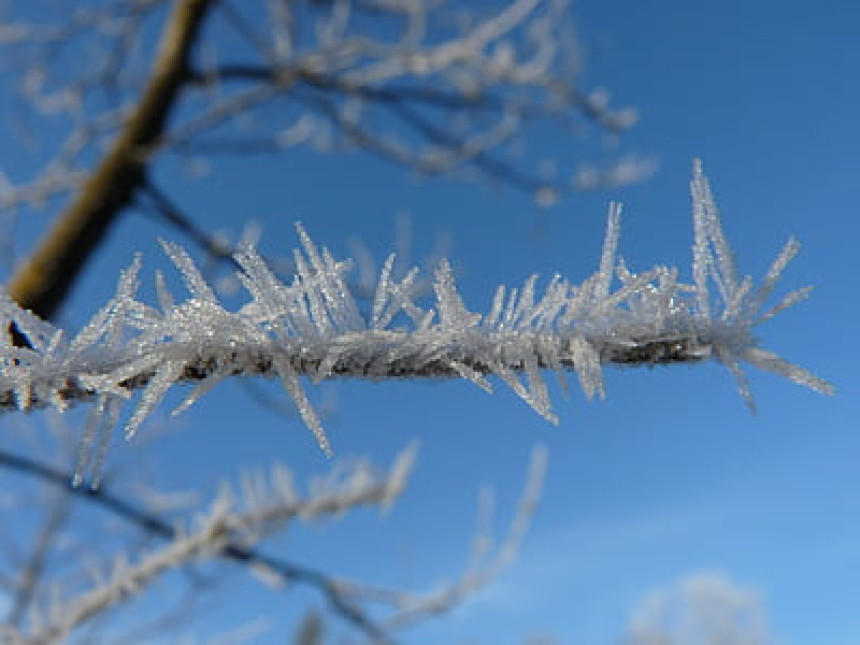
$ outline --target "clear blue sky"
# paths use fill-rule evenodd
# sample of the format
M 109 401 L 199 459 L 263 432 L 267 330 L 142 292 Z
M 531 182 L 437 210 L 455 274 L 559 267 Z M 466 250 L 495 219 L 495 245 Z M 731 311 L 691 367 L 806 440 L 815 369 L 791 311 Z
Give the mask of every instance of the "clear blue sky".
M 183 205 L 206 227 L 238 230 L 242 221 L 253 218 L 264 224 L 264 252 L 285 255 L 296 243 L 291 222 L 301 219 L 315 240 L 346 256 L 346 239 L 356 236 L 380 257 L 391 248 L 396 215 L 407 210 L 413 220 L 415 256 L 431 252 L 440 234 L 448 237 L 466 301 L 474 310 L 488 307 L 495 283 L 518 283 L 534 272 L 585 278 L 597 265 L 607 200 L 625 202 L 621 251 L 634 270 L 665 262 L 689 269 L 691 235 L 688 187 L 691 159 L 702 157 L 742 271 L 760 276 L 790 234 L 804 243 L 783 284 L 783 290 L 814 284 L 813 298 L 760 330 L 764 345 L 836 383 L 837 396 L 824 398 L 769 374 L 750 373 L 760 413 L 748 413 L 725 370 L 715 367 L 607 371 L 607 401 L 588 404 L 575 389 L 568 401 L 556 396 L 561 425 L 552 428 L 503 387 L 491 397 L 464 383 L 336 383 L 323 389 L 337 404 L 326 425 L 338 456 L 365 454 L 384 462 L 415 438 L 422 448 L 411 488 L 391 514 L 295 531 L 277 544 L 286 554 L 341 574 L 419 589 L 456 576 L 468 559 L 479 486 L 496 488 L 499 536 L 515 503 L 531 446 L 539 441 L 550 448 L 550 468 L 543 503 L 518 561 L 472 602 L 426 629 L 411 632 L 409 642 L 521 643 L 528 634 L 554 634 L 562 644 L 603 645 L 615 644 L 645 594 L 698 570 L 716 571 L 761 592 L 773 633 L 786 644 L 853 645 L 860 642 L 860 395 L 853 316 L 860 315 L 856 277 L 860 128 L 860 6 L 847 1 L 657 2 L 581 0 L 576 8 L 581 36 L 591 49 L 585 84 L 610 87 L 616 104 L 637 107 L 642 122 L 621 141 L 621 149 L 656 156 L 661 166 L 653 179 L 635 187 L 569 199 L 543 214 L 524 195 L 487 186 L 418 181 L 364 156 L 332 157 L 297 151 L 279 158 L 217 164 L 201 184 L 163 178 Z M 303 475 L 326 469 L 326 461 L 301 423 L 260 409 L 238 386 L 226 384 L 147 447 L 119 446 L 112 458 L 130 468 L 144 468 L 167 487 L 212 489 L 219 476 L 234 478 L 240 469 L 284 461 Z M 159 264 L 154 238 L 175 233 L 132 214 L 117 226 L 76 294 L 71 321 L 90 315 L 114 287 L 112 278 L 137 249 L 144 249 L 147 268 Z M 236 573 L 212 626 L 237 624 L 252 615 L 292 616 L 293 596 L 274 593 Z M 545 143 L 549 153 L 578 141 Z M 283 642 L 277 628 L 264 643 Z M 4 167 L 16 158 L 3 152 Z

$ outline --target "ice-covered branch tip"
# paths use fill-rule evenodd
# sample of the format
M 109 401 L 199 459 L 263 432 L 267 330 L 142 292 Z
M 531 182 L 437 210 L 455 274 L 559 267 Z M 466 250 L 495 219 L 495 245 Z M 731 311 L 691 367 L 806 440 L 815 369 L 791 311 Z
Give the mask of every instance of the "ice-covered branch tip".
M 620 206 L 612 203 L 598 270 L 578 286 L 556 274 L 539 294 L 535 275 L 519 289 L 499 286 L 486 315 L 469 311 L 459 295 L 450 266 L 444 261 L 437 267 L 434 283 L 435 301 L 426 309 L 417 301 L 413 290 L 417 269 L 396 279 L 392 255 L 381 270 L 369 310 L 365 313 L 344 280 L 350 263 L 335 260 L 326 248 L 318 248 L 299 224 L 297 228 L 303 250 L 294 252 L 297 271 L 290 285 L 279 280 L 252 247 L 234 256 L 241 269 L 238 276 L 251 298 L 239 311 L 227 311 L 185 251 L 171 242 L 163 245 L 191 295 L 177 303 L 156 272 L 157 307 L 136 299 L 140 258 L 121 275 L 115 297 L 73 338 L 4 298 L 0 307 L 4 327 L 14 326 L 29 339 L 30 348 L 16 347 L 5 334 L 0 351 L 0 407 L 24 409 L 48 405 L 63 411 L 73 399 L 94 399 L 96 410 L 84 441 L 84 453 L 94 449 L 119 417 L 119 403 L 140 387 L 143 391 L 125 427 L 130 437 L 173 385 L 180 381 L 197 381 L 179 410 L 184 410 L 229 375 L 264 375 L 278 377 L 325 452 L 330 450 L 322 425 L 305 393 L 302 378 L 315 382 L 334 377 L 381 379 L 417 377 L 464 377 L 488 392 L 493 388 L 488 377 L 497 376 L 542 416 L 556 423 L 542 371 L 575 372 L 587 397 L 604 396 L 602 369 L 605 363 L 644 365 L 717 359 L 735 376 L 743 399 L 752 407 L 752 398 L 740 366 L 743 361 L 824 393 L 832 393 L 832 385 L 757 345 L 752 328 L 806 297 L 810 289 L 794 290 L 769 309 L 762 311 L 784 269 L 799 248 L 791 239 L 756 286 L 750 277 L 739 278 L 707 179 L 696 161 L 692 181 L 694 234 L 692 284 L 679 282 L 677 268 L 659 265 L 644 273 L 632 273 L 617 255 Z

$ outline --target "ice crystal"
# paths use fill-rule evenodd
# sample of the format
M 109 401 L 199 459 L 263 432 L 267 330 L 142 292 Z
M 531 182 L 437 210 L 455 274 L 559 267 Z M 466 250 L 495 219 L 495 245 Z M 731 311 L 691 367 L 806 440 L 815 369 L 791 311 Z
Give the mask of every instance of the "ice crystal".
M 289 285 L 279 279 L 250 245 L 236 253 L 237 277 L 251 298 L 238 312 L 225 309 L 188 254 L 176 244 L 162 243 L 165 252 L 179 272 L 190 297 L 179 302 L 156 273 L 157 309 L 136 298 L 140 257 L 120 277 L 115 295 L 74 338 L 0 296 L 1 324 L 14 327 L 28 339 L 30 347 L 15 347 L 9 335 L 0 339 L 0 404 L 5 408 L 53 407 L 63 411 L 73 399 L 94 399 L 94 413 L 83 438 L 79 469 L 97 468 L 107 441 L 105 419 L 115 423 L 121 401 L 142 390 L 124 430 L 131 437 L 177 381 L 198 381 L 178 410 L 186 409 L 229 375 L 266 375 L 278 378 L 324 451 L 331 451 L 324 429 L 305 392 L 304 382 L 340 377 L 383 379 L 411 377 L 463 377 L 486 391 L 492 391 L 491 377 L 498 377 L 544 418 L 556 423 L 543 373 L 574 370 L 587 397 L 604 396 L 603 364 L 648 365 L 716 359 L 735 377 L 742 398 L 752 407 L 754 402 L 740 364 L 747 363 L 823 393 L 833 392 L 829 383 L 757 345 L 752 329 L 808 296 L 809 288 L 793 291 L 762 313 L 786 266 L 798 251 L 798 242 L 790 240 L 757 286 L 749 276 L 740 279 L 710 187 L 697 160 L 691 183 L 694 237 L 691 285 L 679 282 L 677 268 L 660 266 L 636 275 L 618 256 L 621 205 L 611 203 L 598 271 L 579 285 L 555 275 L 539 294 L 535 275 L 518 288 L 498 287 L 487 315 L 469 310 L 460 295 L 449 263 L 439 263 L 433 285 L 435 301 L 425 310 L 414 292 L 417 268 L 398 280 L 393 276 L 394 255 L 384 263 L 366 317 L 347 284 L 348 262 L 337 262 L 326 248 L 318 248 L 299 223 L 297 229 L 302 248 L 294 252 L 296 273 Z

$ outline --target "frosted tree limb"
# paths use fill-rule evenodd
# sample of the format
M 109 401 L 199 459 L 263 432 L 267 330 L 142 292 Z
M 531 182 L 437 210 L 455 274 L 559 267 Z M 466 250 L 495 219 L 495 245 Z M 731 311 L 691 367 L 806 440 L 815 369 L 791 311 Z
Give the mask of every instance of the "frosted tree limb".
M 485 586 L 514 560 L 527 533 L 541 497 L 548 463 L 548 450 L 544 447 L 537 447 L 532 450 L 528 476 L 513 518 L 503 541 L 492 554 L 483 553 L 483 546 L 488 546 L 489 536 L 479 534 L 476 544 L 474 565 L 458 580 L 438 590 L 434 593 L 421 595 L 391 594 L 383 600 L 395 606 L 398 610 L 385 621 L 385 627 L 391 631 L 404 629 L 426 620 L 429 616 L 442 614 L 461 604 L 464 599 L 472 595 Z
M 347 586 L 350 590 L 358 585 L 338 580 L 323 572 L 267 553 L 245 541 L 239 542 L 233 541 L 224 545 L 218 553 L 221 557 L 245 566 L 261 578 L 279 584 L 298 583 L 317 588 L 328 601 L 333 612 L 359 629 L 373 635 L 380 632 L 382 628 L 372 623 L 361 613 L 357 612 L 347 596 Z M 140 528 L 144 532 L 169 540 L 180 538 L 180 531 L 176 524 L 151 511 L 109 492 L 103 487 L 95 488 L 79 486 L 69 488 L 69 482 L 74 479 L 74 475 L 22 455 L 0 451 L 0 466 L 34 477 L 76 498 L 85 500 Z M 399 461 L 401 468 L 393 470 L 403 478 L 407 465 L 414 456 L 414 451 L 403 451 Z M 272 480 L 280 482 L 282 492 L 290 479 L 288 473 L 282 468 L 275 468 Z M 384 501 L 389 501 L 395 488 L 399 491 L 404 484 L 401 480 L 389 488 L 389 494 Z M 26 642 L 23 635 L 18 634 L 12 642 Z M 10 630 L 14 622 L 9 621 Z M 0 627 L 0 636 L 4 635 Z
M 288 527 L 294 520 L 339 515 L 363 505 L 384 508 L 402 492 L 416 453 L 413 447 L 402 452 L 386 472 L 380 472 L 365 461 L 341 463 L 325 477 L 311 484 L 304 495 L 295 489 L 291 472 L 278 465 L 267 474 L 254 473 L 242 478 L 241 485 L 225 488 L 212 508 L 194 527 L 171 521 L 103 489 L 68 488 L 69 474 L 46 464 L 24 457 L 0 451 L 0 465 L 39 479 L 68 493 L 71 497 L 86 500 L 127 521 L 147 533 L 169 541 L 166 546 L 142 555 L 135 561 L 114 564 L 106 574 L 94 576 L 91 588 L 65 598 L 55 592 L 48 605 L 39 608 L 25 625 L 0 626 L 0 639 L 18 645 L 46 645 L 53 642 L 64 642 L 80 627 L 138 595 L 143 595 L 166 572 L 191 563 L 220 558 L 237 563 L 280 590 L 300 585 L 316 590 L 328 604 L 332 615 L 376 643 L 393 643 L 397 633 L 456 607 L 487 584 L 515 558 L 539 502 L 547 461 L 547 450 L 538 446 L 532 453 L 524 488 L 504 540 L 492 551 L 489 531 L 479 531 L 471 564 L 455 579 L 426 592 L 414 592 L 347 579 L 268 554 L 255 545 L 263 536 Z
M 274 472 L 264 490 L 245 488 L 238 504 L 234 492 L 226 488 L 213 504 L 211 509 L 196 527 L 172 527 L 155 517 L 141 526 L 171 539 L 169 544 L 142 557 L 133 564 L 118 559 L 109 575 L 92 589 L 67 600 L 61 600 L 47 610 L 34 632 L 25 636 L 16 630 L 6 633 L 0 626 L 0 637 L 6 636 L 17 645 L 47 645 L 64 642 L 76 628 L 112 607 L 139 595 L 165 573 L 187 564 L 221 555 L 246 563 L 284 581 L 298 581 L 317 587 L 324 593 L 335 611 L 379 642 L 387 642 L 386 632 L 367 617 L 362 609 L 355 604 L 346 586 L 341 587 L 336 579 L 310 570 L 283 564 L 256 551 L 251 545 L 293 521 L 340 515 L 354 509 L 367 506 L 386 508 L 403 492 L 415 455 L 415 449 L 407 449 L 397 457 L 388 472 L 380 473 L 362 461 L 334 470 L 326 477 L 311 484 L 308 494 L 300 494 L 295 488 L 291 474 L 283 468 Z
M 16 301 L 49 319 L 61 307 L 88 258 L 120 215 L 152 193 L 148 177 L 166 152 L 196 163 L 215 154 L 281 153 L 301 145 L 325 152 L 360 148 L 405 168 L 430 175 L 485 177 L 529 193 L 546 206 L 564 195 L 598 186 L 615 186 L 649 176 L 655 162 L 629 154 L 607 163 L 577 163 L 571 157 L 545 162 L 507 159 L 509 144 L 525 140 L 533 126 L 548 125 L 572 139 L 586 130 L 616 135 L 635 123 L 635 111 L 611 108 L 606 90 L 587 91 L 579 82 L 583 59 L 566 0 L 494 0 L 465 7 L 460 3 L 402 0 L 272 1 L 154 0 L 123 2 L 97 0 L 56 15 L 32 17 L 21 2 L 21 19 L 5 15 L 0 28 L 0 56 L 20 78 L 20 94 L 31 111 L 67 133 L 54 154 L 29 181 L 0 174 L 0 211 L 36 206 L 61 198 L 67 201 L 49 231 L 11 279 L 7 289 Z M 191 237 L 220 258 L 215 239 L 199 231 Z M 172 224 L 187 230 L 190 222 L 168 217 Z
M 178 411 L 186 409 L 226 377 L 261 375 L 279 378 L 324 451 L 331 451 L 320 420 L 309 402 L 303 383 L 341 377 L 381 380 L 407 378 L 466 378 L 486 391 L 493 390 L 489 377 L 498 377 L 544 418 L 557 423 L 541 371 L 575 372 L 587 397 L 604 396 L 602 372 L 604 364 L 643 365 L 718 360 L 736 377 L 742 398 L 752 407 L 752 397 L 740 366 L 744 362 L 823 393 L 833 393 L 831 384 L 757 345 L 752 329 L 807 295 L 808 289 L 791 292 L 767 311 L 761 312 L 798 245 L 791 239 L 757 287 L 750 277 L 739 278 L 707 180 L 696 161 L 692 180 L 694 240 L 691 284 L 679 282 L 677 268 L 658 265 L 645 273 L 633 274 L 617 256 L 621 206 L 612 204 L 598 270 L 578 286 L 557 274 L 538 295 L 534 275 L 518 290 L 499 286 L 488 314 L 471 312 L 460 298 L 449 263 L 441 261 L 434 278 L 435 301 L 426 310 L 413 298 L 414 270 L 397 280 L 392 274 L 393 257 L 381 269 L 369 314 L 362 313 L 344 278 L 350 263 L 335 260 L 326 248 L 318 248 L 300 225 L 296 225 L 303 249 L 294 253 L 296 273 L 290 285 L 279 280 L 252 247 L 245 248 L 234 257 L 241 270 L 236 274 L 251 298 L 238 312 L 225 309 L 188 254 L 174 243 L 162 245 L 180 274 L 191 297 L 178 303 L 157 274 L 158 307 L 137 300 L 140 257 L 121 275 L 115 297 L 73 338 L 5 298 L 0 303 L 0 323 L 18 328 L 32 347 L 15 347 L 7 337 L 0 346 L 0 407 L 25 410 L 47 406 L 62 410 L 78 399 L 95 400 L 95 416 L 84 442 L 87 448 L 102 444 L 96 437 L 110 431 L 122 401 L 143 390 L 124 431 L 130 437 L 177 381 L 197 381 Z M 82 466 L 97 468 L 98 458 L 83 457 Z

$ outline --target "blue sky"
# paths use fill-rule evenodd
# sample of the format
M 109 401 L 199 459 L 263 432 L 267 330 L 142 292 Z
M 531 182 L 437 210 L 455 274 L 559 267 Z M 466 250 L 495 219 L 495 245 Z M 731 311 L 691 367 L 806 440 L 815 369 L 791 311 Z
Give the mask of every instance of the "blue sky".
M 523 194 L 481 185 L 419 180 L 364 156 L 322 156 L 298 150 L 279 158 L 217 163 L 204 182 L 179 181 L 169 164 L 162 167 L 163 181 L 201 224 L 238 231 L 248 218 L 264 224 L 263 251 L 285 255 L 297 244 L 291 223 L 300 218 L 314 239 L 345 257 L 350 236 L 362 240 L 379 258 L 391 249 L 397 213 L 408 212 L 414 229 L 414 256 L 430 253 L 441 236 L 448 238 L 466 302 L 475 310 L 487 309 L 496 283 L 517 284 L 534 272 L 584 278 L 597 266 L 607 201 L 624 201 L 621 252 L 634 269 L 669 262 L 689 271 L 691 235 L 688 187 L 691 159 L 702 157 L 741 270 L 760 276 L 790 234 L 804 244 L 784 279 L 782 292 L 811 283 L 816 287 L 810 300 L 761 329 L 762 344 L 836 383 L 836 397 L 822 397 L 769 374 L 749 374 L 760 412 L 750 415 L 725 370 L 715 367 L 607 371 L 607 401 L 588 404 L 575 389 L 567 401 L 555 393 L 561 424 L 553 428 L 503 388 L 490 397 L 466 383 L 335 383 L 323 389 L 336 405 L 326 425 L 338 456 L 365 454 L 384 462 L 411 441 L 420 440 L 421 454 L 411 488 L 389 515 L 368 514 L 329 526 L 298 529 L 276 543 L 286 554 L 338 573 L 419 589 L 456 576 L 468 559 L 479 486 L 496 489 L 499 537 L 516 500 L 532 444 L 541 443 L 550 449 L 550 468 L 542 505 L 518 561 L 472 602 L 425 629 L 410 632 L 408 642 L 520 643 L 530 634 L 554 634 L 562 644 L 616 644 L 645 594 L 697 571 L 716 571 L 761 593 L 773 633 L 785 644 L 847 645 L 860 642 L 860 455 L 857 350 L 852 339 L 859 307 L 855 265 L 860 173 L 860 86 L 855 79 L 860 52 L 860 8 L 852 2 L 641 2 L 583 0 L 575 8 L 581 35 L 591 54 L 584 82 L 609 87 L 616 104 L 637 107 L 642 121 L 620 141 L 620 150 L 656 156 L 660 165 L 653 179 L 633 187 L 578 196 L 543 213 Z M 329 465 L 299 421 L 261 409 L 236 385 L 225 385 L 146 446 L 118 446 L 111 458 L 169 488 L 212 488 L 219 477 L 235 478 L 240 469 L 283 461 L 302 474 L 320 472 Z M 133 213 L 117 226 L 76 292 L 69 323 L 90 315 L 113 290 L 113 276 L 141 248 L 148 268 L 161 263 L 153 240 L 176 234 Z M 274 594 L 236 572 L 213 626 L 236 624 L 255 614 L 290 617 L 301 596 Z M 541 143 L 548 155 L 579 143 L 547 139 Z M 3 151 L 2 167 L 15 163 L 15 155 Z M 263 643 L 282 642 L 278 628 Z

